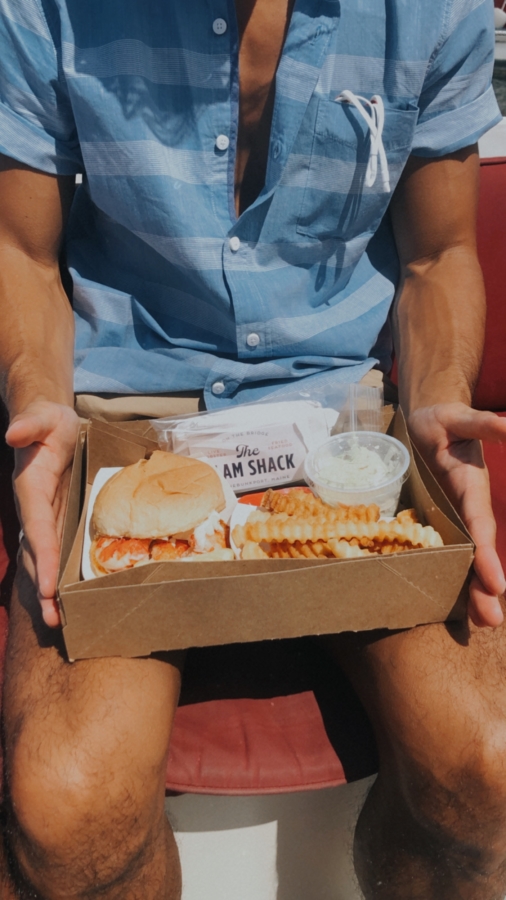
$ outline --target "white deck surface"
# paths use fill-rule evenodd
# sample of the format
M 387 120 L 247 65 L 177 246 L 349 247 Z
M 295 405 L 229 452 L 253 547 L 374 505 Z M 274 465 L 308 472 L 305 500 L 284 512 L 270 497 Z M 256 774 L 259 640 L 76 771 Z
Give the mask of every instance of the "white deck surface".
M 480 158 L 485 159 L 487 158 L 506 157 L 506 118 L 502 118 L 504 119 L 482 136 L 479 141 L 479 150 Z
M 364 900 L 354 873 L 352 852 L 355 823 L 373 778 L 337 788 L 280 795 L 253 797 L 218 797 L 187 794 L 167 799 L 167 811 L 175 833 L 180 852 L 183 872 L 183 900 L 313 900 Z

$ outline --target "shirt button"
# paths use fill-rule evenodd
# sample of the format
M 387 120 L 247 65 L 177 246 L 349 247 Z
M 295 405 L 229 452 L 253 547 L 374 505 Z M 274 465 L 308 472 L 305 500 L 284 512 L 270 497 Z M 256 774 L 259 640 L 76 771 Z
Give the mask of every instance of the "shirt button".
M 234 236 L 230 238 L 229 243 L 230 250 L 234 253 L 238 251 L 241 245 L 241 241 L 240 240 L 237 236 Z
M 212 24 L 213 31 L 216 35 L 220 35 L 224 34 L 227 30 L 228 26 L 226 21 L 222 18 L 216 18 Z
M 218 381 L 213 384 L 211 389 L 213 394 L 218 395 L 222 395 L 225 391 L 225 385 L 222 381 Z
M 224 134 L 220 134 L 216 139 L 216 146 L 218 150 L 223 151 L 227 150 L 229 146 L 230 142 L 228 136 Z
M 260 342 L 260 336 L 256 333 L 251 333 L 246 337 L 246 342 L 248 346 L 253 348 L 258 346 Z
M 281 142 L 278 140 L 276 140 L 273 145 L 273 158 L 276 159 L 279 157 L 281 150 Z

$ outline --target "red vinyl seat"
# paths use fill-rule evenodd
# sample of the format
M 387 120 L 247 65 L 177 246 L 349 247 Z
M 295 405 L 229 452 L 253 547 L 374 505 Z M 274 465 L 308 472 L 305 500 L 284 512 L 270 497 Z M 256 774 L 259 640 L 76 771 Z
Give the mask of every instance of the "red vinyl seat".
M 480 197 L 477 228 L 478 251 L 484 275 L 487 298 L 487 313 L 484 355 L 480 375 L 474 395 L 474 405 L 480 409 L 491 409 L 497 411 L 506 411 L 506 277 L 504 265 L 506 258 L 506 159 L 483 159 L 480 169 Z
M 168 790 L 199 793 L 275 793 L 336 785 L 374 773 L 376 761 L 374 739 L 362 708 L 340 670 L 324 656 L 317 643 L 309 639 L 191 650 L 188 655 L 181 704 L 177 711 L 167 771 Z M 485 354 L 474 403 L 480 408 L 491 408 L 506 415 L 506 317 L 502 262 L 506 255 L 506 231 L 503 218 L 506 207 L 506 159 L 483 162 L 478 230 L 479 250 L 486 283 L 488 309 Z M 0 448 L 0 571 L 4 596 L 8 596 L 17 540 L 17 526 L 10 487 L 11 456 L 4 446 Z M 498 547 L 502 562 L 506 566 L 506 446 L 486 445 L 485 456 L 490 470 L 494 510 L 498 525 Z M 1 663 L 7 628 L 6 610 L 0 608 L 0 659 Z
M 506 256 L 506 232 L 505 221 L 506 199 L 506 158 L 482 159 L 480 174 L 480 196 L 477 231 L 479 256 L 484 275 L 487 297 L 487 311 L 485 349 L 480 375 L 474 395 L 474 405 L 480 409 L 491 409 L 506 417 L 506 277 L 504 267 Z M 485 444 L 485 457 L 490 474 L 493 506 L 498 528 L 497 537 L 497 546 L 502 562 L 506 567 L 506 445 Z

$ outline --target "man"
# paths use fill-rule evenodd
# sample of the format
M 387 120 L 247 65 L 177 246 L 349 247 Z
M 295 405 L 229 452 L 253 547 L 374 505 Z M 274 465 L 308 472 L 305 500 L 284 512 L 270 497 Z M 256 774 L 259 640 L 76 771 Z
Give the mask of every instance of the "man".
M 115 415 L 117 397 L 131 415 L 168 404 L 195 408 L 200 396 L 213 408 L 283 390 L 297 379 L 357 381 L 374 365 L 387 370 L 390 350 L 386 319 L 397 288 L 394 326 L 402 402 L 413 438 L 458 508 L 477 545 L 468 621 L 395 633 L 328 638 L 370 714 L 380 749 L 381 771 L 357 824 L 356 867 L 366 900 L 497 900 L 506 894 L 506 642 L 500 601 L 506 583 L 494 547 L 495 530 L 480 440 L 506 440 L 506 422 L 469 408 L 483 343 L 484 297 L 474 238 L 478 169 L 475 141 L 500 118 L 491 90 L 492 13 L 488 0 L 432 0 L 423 4 L 366 0 L 262 0 L 186 4 L 111 0 L 105 7 L 96 0 L 1 0 L 0 5 L 0 254 L 2 392 L 11 417 L 7 440 L 16 450 L 15 487 L 24 534 L 22 559 L 12 602 L 4 698 L 5 778 L 5 838 L 1 868 L 2 898 L 179 900 L 181 887 L 176 845 L 164 814 L 165 761 L 180 684 L 179 657 L 65 662 L 54 595 L 61 519 L 78 420 L 74 407 Z M 63 245 L 73 282 L 73 318 L 57 265 Z M 85 177 L 73 199 L 75 174 Z

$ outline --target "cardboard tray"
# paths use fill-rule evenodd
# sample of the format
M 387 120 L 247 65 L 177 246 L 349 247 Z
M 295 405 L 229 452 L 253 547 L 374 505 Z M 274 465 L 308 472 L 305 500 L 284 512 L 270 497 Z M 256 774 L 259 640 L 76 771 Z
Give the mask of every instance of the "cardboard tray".
M 412 458 L 411 473 L 403 489 L 403 505 L 415 507 L 422 522 L 434 526 L 442 535 L 445 547 L 369 558 L 333 560 L 265 560 L 218 562 L 155 563 L 83 582 L 80 569 L 87 501 L 96 472 L 103 466 L 127 465 L 147 456 L 158 446 L 133 423 L 131 430 L 94 420 L 81 430 L 75 454 L 63 535 L 58 589 L 65 643 L 70 660 L 108 656 L 143 656 L 161 650 L 384 628 L 395 629 L 461 617 L 465 611 L 466 584 L 475 548 L 456 512 L 409 441 L 403 416 L 397 411 L 387 430 L 409 447 Z

